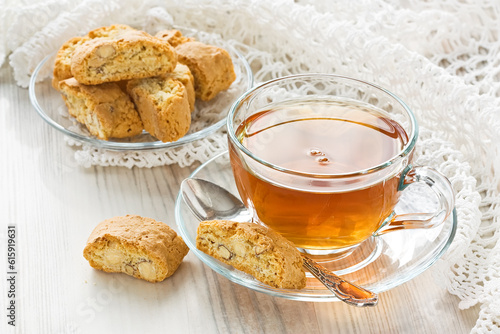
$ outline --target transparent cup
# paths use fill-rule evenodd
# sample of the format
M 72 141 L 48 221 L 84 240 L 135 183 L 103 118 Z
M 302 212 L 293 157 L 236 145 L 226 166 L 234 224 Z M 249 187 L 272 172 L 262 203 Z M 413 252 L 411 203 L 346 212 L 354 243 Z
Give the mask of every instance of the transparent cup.
M 251 210 L 254 220 L 275 230 L 294 243 L 303 252 L 316 255 L 346 254 L 368 240 L 389 232 L 403 229 L 432 228 L 442 224 L 454 210 L 454 192 L 448 179 L 433 168 L 413 165 L 413 154 L 418 135 L 418 125 L 412 112 L 402 100 L 388 90 L 364 81 L 342 76 L 326 74 L 301 74 L 271 80 L 248 91 L 235 102 L 230 110 L 227 121 L 230 160 L 238 192 L 246 206 Z M 434 212 L 395 213 L 394 208 L 408 185 L 418 183 L 430 188 L 436 197 L 437 207 Z M 318 144 L 310 138 L 320 138 Z

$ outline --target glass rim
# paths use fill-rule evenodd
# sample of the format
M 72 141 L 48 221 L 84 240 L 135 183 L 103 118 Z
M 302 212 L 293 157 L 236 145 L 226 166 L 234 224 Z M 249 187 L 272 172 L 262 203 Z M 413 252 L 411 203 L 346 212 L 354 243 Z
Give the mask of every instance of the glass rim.
M 285 76 L 269 80 L 250 89 L 237 99 L 231 106 L 228 113 L 226 126 L 229 140 L 242 152 L 254 161 L 272 169 L 289 174 L 312 178 L 329 179 L 353 177 L 374 173 L 395 164 L 411 153 L 415 146 L 418 136 L 419 128 L 414 114 L 405 102 L 392 92 L 378 85 L 359 79 L 347 76 L 333 74 L 319 73 L 308 73 L 306 74 L 297 74 Z M 370 86 L 384 93 L 392 98 L 401 105 L 409 117 L 412 131 L 409 135 L 408 141 L 400 151 L 400 152 L 384 162 L 368 168 L 352 172 L 333 174 L 327 174 L 303 172 L 290 169 L 279 166 L 262 159 L 256 156 L 249 150 L 236 138 L 234 122 L 234 115 L 244 101 L 256 92 L 277 82 L 287 80 L 308 78 L 317 78 L 340 79 L 359 83 Z

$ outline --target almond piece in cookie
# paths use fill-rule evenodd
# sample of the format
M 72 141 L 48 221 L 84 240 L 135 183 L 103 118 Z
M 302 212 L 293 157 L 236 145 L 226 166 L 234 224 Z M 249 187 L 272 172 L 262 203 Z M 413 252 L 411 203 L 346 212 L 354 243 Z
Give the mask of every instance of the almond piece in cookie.
M 83 84 L 92 85 L 136 78 L 143 78 L 160 75 L 173 71 L 177 63 L 177 56 L 170 44 L 158 38 L 152 36 L 142 31 L 135 30 L 133 31 L 128 31 L 113 38 L 107 39 L 100 38 L 96 39 L 92 39 L 76 47 L 72 55 L 71 64 L 71 71 L 76 80 Z
M 254 277 L 264 283 L 277 288 L 294 289 L 303 289 L 306 285 L 306 278 L 301 255 L 292 243 L 277 233 L 261 225 L 253 223 L 240 223 L 229 221 L 215 220 L 201 222 L 198 228 L 196 243 L 197 248 L 205 253 Z
M 134 277 L 152 282 L 159 282 L 172 275 L 177 269 L 189 250 L 180 236 L 167 225 L 150 218 L 141 217 L 136 215 L 127 215 L 120 217 L 115 217 L 104 221 L 97 225 L 91 234 L 83 253 L 85 257 L 93 268 L 109 272 L 121 272 Z
M 61 81 L 58 86 L 68 109 L 69 114 L 76 118 L 78 122 L 84 124 L 91 134 L 101 139 L 106 140 L 110 138 L 122 138 L 134 136 L 140 134 L 143 130 L 143 124 L 137 111 L 133 103 L 127 93 L 120 89 L 119 85 L 115 83 L 108 83 L 97 85 L 89 86 L 81 84 L 72 78 Z
M 136 106 L 144 125 L 145 130 L 155 137 L 164 142 L 176 141 L 188 132 L 191 122 L 191 113 L 187 91 L 185 86 L 178 80 L 168 75 L 147 78 L 130 80 L 127 85 L 127 90 Z

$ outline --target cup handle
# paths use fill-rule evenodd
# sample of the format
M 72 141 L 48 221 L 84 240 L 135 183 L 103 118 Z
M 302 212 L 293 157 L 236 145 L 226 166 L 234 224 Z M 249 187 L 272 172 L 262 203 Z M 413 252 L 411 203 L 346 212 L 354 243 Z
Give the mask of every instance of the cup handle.
M 433 168 L 408 165 L 403 172 L 401 176 L 398 191 L 402 191 L 412 183 L 423 183 L 432 189 L 437 196 L 439 207 L 434 213 L 412 213 L 396 215 L 394 212 L 387 218 L 381 226 L 373 235 L 378 236 L 390 232 L 404 229 L 427 228 L 435 227 L 443 223 L 454 210 L 455 202 L 455 194 L 450 182 L 445 176 Z

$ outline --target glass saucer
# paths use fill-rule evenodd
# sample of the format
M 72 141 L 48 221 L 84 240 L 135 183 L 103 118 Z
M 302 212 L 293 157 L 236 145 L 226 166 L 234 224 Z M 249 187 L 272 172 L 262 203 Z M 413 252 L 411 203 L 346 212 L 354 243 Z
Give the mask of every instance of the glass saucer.
M 130 138 L 122 139 L 111 138 L 110 140 L 101 140 L 90 134 L 84 125 L 77 122 L 68 112 L 60 93 L 53 88 L 51 83 L 55 56 L 56 52 L 45 57 L 35 69 L 31 78 L 29 88 L 29 95 L 32 104 L 41 117 L 50 125 L 64 134 L 80 142 L 90 144 L 96 147 L 114 150 L 142 150 L 174 147 L 186 144 L 206 137 L 222 127 L 225 123 L 225 118 L 232 103 L 241 95 L 253 86 L 253 74 L 247 61 L 230 43 L 221 39 L 218 35 L 187 28 L 175 27 L 186 36 L 191 36 L 202 42 L 221 47 L 228 51 L 233 61 L 236 79 L 228 90 L 221 92 L 212 100 L 206 102 L 200 100 L 196 101 L 195 110 L 192 114 L 192 121 L 189 131 L 185 136 L 174 142 L 162 142 L 150 135 L 145 131 L 141 134 Z
M 389 290 L 412 279 L 427 269 L 441 257 L 450 245 L 455 235 L 457 226 L 455 209 L 452 214 L 443 225 L 430 229 L 418 229 L 397 231 L 367 240 L 354 251 L 340 258 L 324 256 L 314 259 L 326 267 L 350 281 L 377 293 Z M 258 281 L 252 277 L 207 255 L 196 248 L 196 232 L 199 221 L 191 212 L 179 192 L 175 206 L 175 216 L 180 234 L 192 252 L 201 260 L 216 272 L 236 283 L 254 290 L 278 297 L 296 300 L 318 302 L 325 301 L 338 301 L 338 299 L 318 281 L 308 273 L 306 288 L 299 290 L 273 288 Z M 239 197 L 233 178 L 228 153 L 225 152 L 214 157 L 202 165 L 192 173 L 191 177 L 201 178 L 214 182 L 227 189 L 236 196 Z M 418 209 L 422 212 L 431 212 L 435 203 L 431 200 L 421 203 L 412 198 L 412 194 L 426 190 L 419 188 L 412 189 L 408 187 L 402 194 L 400 202 L 395 210 L 397 214 L 412 210 Z

